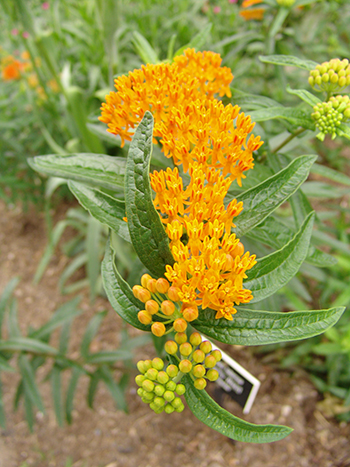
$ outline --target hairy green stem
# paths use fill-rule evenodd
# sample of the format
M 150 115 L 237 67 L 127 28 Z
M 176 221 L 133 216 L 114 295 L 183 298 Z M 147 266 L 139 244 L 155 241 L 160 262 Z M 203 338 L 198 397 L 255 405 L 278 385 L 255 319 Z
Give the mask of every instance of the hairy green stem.
M 281 149 L 297 136 L 303 133 L 303 132 L 307 130 L 304 128 L 300 128 L 293 133 L 288 136 L 279 146 L 272 151 L 273 154 L 277 153 Z

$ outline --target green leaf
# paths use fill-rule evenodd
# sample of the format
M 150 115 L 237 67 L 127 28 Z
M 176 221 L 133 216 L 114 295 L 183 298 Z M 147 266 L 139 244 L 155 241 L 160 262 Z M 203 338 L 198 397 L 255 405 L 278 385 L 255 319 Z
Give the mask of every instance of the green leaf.
M 99 137 L 99 139 L 109 144 L 109 145 L 116 146 L 120 147 L 122 143 L 121 139 L 119 135 L 115 135 L 108 132 L 105 124 L 87 123 L 87 127 L 90 131 L 92 133 Z M 104 97 L 103 95 L 103 99 L 104 101 Z
M 34 405 L 36 405 L 41 412 L 45 413 L 45 410 L 40 393 L 35 380 L 35 374 L 32 367 L 31 363 L 26 355 L 20 355 L 18 359 L 19 367 L 23 379 L 25 395 L 26 393 Z
M 83 184 L 74 182 L 69 182 L 68 186 L 81 205 L 90 212 L 90 214 L 102 223 L 109 227 L 117 234 L 127 241 L 131 241 L 127 224 L 123 219 L 125 216 L 125 203 L 113 197 L 94 188 L 89 187 Z
M 4 350 L 11 351 L 25 351 L 35 353 L 41 353 L 53 355 L 57 355 L 58 353 L 57 349 L 46 344 L 38 340 L 30 338 L 22 337 L 14 337 L 4 341 L 0 341 L 0 351 Z
M 310 172 L 315 173 L 338 183 L 345 184 L 343 185 L 350 186 L 350 177 L 341 172 L 337 171 L 326 166 L 315 163 L 312 168 Z
M 278 290 L 288 283 L 296 274 L 307 255 L 315 216 L 313 212 L 307 217 L 299 231 L 290 242 L 281 249 L 264 257 L 257 260 L 257 263 L 251 270 L 247 271 L 248 278 L 244 283 L 244 288 L 252 290 L 253 298 L 250 303 L 254 303 L 264 299 L 272 295 Z
M 113 375 L 109 368 L 106 366 L 102 366 L 99 371 L 100 376 L 106 385 L 117 405 L 119 409 L 123 410 L 125 412 L 129 411 L 126 402 L 124 392 L 116 381 L 114 380 Z
M 238 89 L 231 87 L 232 95 L 232 100 L 231 98 L 232 103 L 236 104 L 242 107 L 246 110 L 254 110 L 264 108 L 274 107 L 279 106 L 278 102 L 267 97 L 254 94 L 247 93 Z
M 34 170 L 47 175 L 64 178 L 115 191 L 121 189 L 124 185 L 125 159 L 120 157 L 114 157 L 100 154 L 82 153 L 77 154 L 37 156 L 31 159 L 27 159 L 29 164 Z
M 10 280 L 10 281 L 5 287 L 0 298 L 0 337 L 1 335 L 2 326 L 4 314 L 9 300 L 14 290 L 18 284 L 19 282 L 19 277 L 16 277 Z
M 293 90 L 288 84 L 286 90 L 289 94 L 290 94 L 298 96 L 299 98 L 308 104 L 313 107 L 314 106 L 322 102 L 321 100 L 311 93 L 305 90 Z
M 18 316 L 17 309 L 18 311 L 17 300 L 15 299 L 11 299 L 9 310 L 7 322 L 8 330 L 10 338 L 16 338 L 21 336 L 21 331 L 19 325 Z
M 135 327 L 144 331 L 150 331 L 150 326 L 146 326 L 139 322 L 137 316 L 138 312 L 144 308 L 143 303 L 136 299 L 130 287 L 119 274 L 114 263 L 114 256 L 111 249 L 110 240 L 107 240 L 106 251 L 101 270 L 104 288 L 106 292 L 109 301 L 114 309 L 121 317 L 125 321 Z
M 82 298 L 78 296 L 67 302 L 57 309 L 52 318 L 39 329 L 31 333 L 30 333 L 29 337 L 33 339 L 43 339 L 47 337 L 51 334 L 53 330 L 62 325 L 66 322 L 71 320 L 83 312 L 77 308 Z
M 51 374 L 51 382 L 52 394 L 54 409 L 57 421 L 59 426 L 63 426 L 63 417 L 62 394 L 61 371 L 61 369 L 56 365 L 54 365 Z
M 82 369 L 75 367 L 72 371 L 71 379 L 70 379 L 68 387 L 66 396 L 65 409 L 66 419 L 69 425 L 70 424 L 72 423 L 72 412 L 74 405 L 74 400 L 75 392 L 77 387 L 78 381 L 80 377 L 83 373 Z
M 193 37 L 188 44 L 185 45 L 176 51 L 175 56 L 174 54 L 175 57 L 183 54 L 184 51 L 188 48 L 193 48 L 197 50 L 198 51 L 199 50 L 206 44 L 210 34 L 212 27 L 212 23 L 208 23 L 205 27 L 200 30 L 200 32 Z
M 33 405 L 29 392 L 24 390 L 24 403 L 25 415 L 26 419 L 30 432 L 33 432 L 34 422 L 35 424 L 35 419 L 33 411 Z
M 80 350 L 82 357 L 86 358 L 89 354 L 89 347 L 101 324 L 101 323 L 107 314 L 106 310 L 96 314 L 89 322 L 81 342 Z
M 89 283 L 87 278 L 85 278 L 81 281 L 77 281 L 73 284 L 67 286 L 66 283 L 72 275 L 82 267 L 85 266 L 88 260 L 88 256 L 86 252 L 82 252 L 73 259 L 67 266 L 62 273 L 59 279 L 58 284 L 60 291 L 62 295 L 70 293 L 72 286 L 78 285 L 78 289 L 80 288 L 79 285 L 82 282 L 84 286 L 87 286 Z
M 8 363 L 7 359 L 0 355 L 0 371 L 6 371 L 15 372 L 16 370 Z
M 325 310 L 314 310 L 286 312 L 274 312 L 255 310 L 241 307 L 237 307 L 237 313 L 233 316 L 233 320 L 229 321 L 225 319 L 215 319 L 215 312 L 211 310 L 206 310 L 202 311 L 197 319 L 191 324 L 200 332 L 212 338 L 224 343 L 234 345 L 262 345 L 299 340 L 309 338 L 320 334 L 335 324 L 344 312 L 345 307 L 336 307 Z
M 93 408 L 93 403 L 95 395 L 97 391 L 98 386 L 100 379 L 99 370 L 98 370 L 90 376 L 90 381 L 88 389 L 87 398 L 88 407 Z
M 338 135 L 346 137 L 348 139 L 350 139 L 350 127 L 348 124 L 342 123 L 337 128 L 337 133 Z
M 156 52 L 150 44 L 145 37 L 136 31 L 133 32 L 133 37 L 132 41 L 134 46 L 137 53 L 141 58 L 145 64 L 155 64 L 159 62 L 159 59 Z
M 119 360 L 130 360 L 133 356 L 130 350 L 119 349 L 114 351 L 103 351 L 91 354 L 86 357 L 86 362 L 89 364 L 113 363 Z
M 0 378 L 0 426 L 4 429 L 6 429 L 6 418 L 4 408 L 4 404 L 2 386 L 2 382 Z
M 242 420 L 228 412 L 217 404 L 207 393 L 204 389 L 200 391 L 195 388 L 191 379 L 188 375 L 184 375 L 182 380 L 186 387 L 185 398 L 190 409 L 199 420 L 211 428 L 228 437 L 237 441 L 255 443 L 264 443 L 276 441 L 284 438 L 290 434 L 293 430 L 289 427 L 274 425 L 256 425 Z
M 268 63 L 276 65 L 285 66 L 293 66 L 307 70 L 313 70 L 319 63 L 309 60 L 302 59 L 289 55 L 269 55 L 267 56 L 259 56 L 259 60 L 265 63 Z
M 89 282 L 90 296 L 90 300 L 92 301 L 96 298 L 97 292 L 98 280 L 100 272 L 100 246 L 102 238 L 102 230 L 103 226 L 98 220 L 91 216 L 90 217 L 88 222 L 88 226 L 86 240 L 87 266 L 86 264 L 87 277 Z
M 153 117 L 151 113 L 147 111 L 136 130 L 131 143 L 127 159 L 127 164 L 125 180 L 125 201 L 129 232 L 134 247 L 142 263 L 154 274 L 159 277 L 163 276 L 166 264 L 172 265 L 174 261 L 169 248 L 169 240 L 162 223 L 159 214 L 154 207 L 152 198 L 149 173 L 150 160 L 152 151 Z
M 253 111 L 250 114 L 252 121 L 256 122 L 260 122 L 275 119 L 279 119 L 286 120 L 292 124 L 298 126 L 308 129 L 313 131 L 315 128 L 315 124 L 310 115 L 312 115 L 300 109 L 292 107 L 285 107 L 280 106 L 276 107 L 272 107 L 264 109 Z
M 237 219 L 235 232 L 238 237 L 242 236 L 261 222 L 273 212 L 293 194 L 306 179 L 313 163 L 317 158 L 317 156 L 300 156 L 293 161 L 285 168 L 262 183 L 242 193 L 237 197 L 237 201 L 242 201 L 244 209 Z

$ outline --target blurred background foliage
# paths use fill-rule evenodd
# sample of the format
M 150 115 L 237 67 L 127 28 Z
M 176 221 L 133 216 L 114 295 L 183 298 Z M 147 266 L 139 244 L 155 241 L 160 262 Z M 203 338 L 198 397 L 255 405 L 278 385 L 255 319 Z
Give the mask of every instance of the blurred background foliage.
M 313 208 L 317 214 L 312 245 L 321 249 L 317 261 L 305 262 L 296 278 L 264 305 L 267 310 L 317 309 L 350 304 L 350 215 L 349 196 L 350 152 L 347 139 L 339 137 L 319 142 L 311 116 L 312 109 L 294 90 L 306 90 L 316 95 L 308 84 L 307 67 L 279 66 L 260 55 L 291 56 L 320 63 L 336 57 L 348 59 L 350 4 L 345 0 L 296 0 L 292 6 L 282 0 L 265 0 L 254 4 L 232 0 L 166 0 L 159 2 L 152 0 L 55 0 L 48 2 L 33 0 L 0 0 L 0 131 L 0 196 L 10 208 L 19 203 L 26 210 L 30 204 L 46 212 L 48 244 L 35 277 L 36 283 L 40 280 L 66 227 L 73 227 L 77 233 L 68 243 L 60 244 L 61 251 L 72 259 L 62 275 L 59 286 L 62 293 L 70 293 L 89 285 L 91 299 L 103 292 L 99 276 L 99 263 L 103 256 L 106 229 L 74 203 L 64 180 L 41 177 L 29 167 L 25 159 L 40 154 L 96 153 L 125 157 L 128 147 L 120 148 L 120 138 L 108 134 L 98 119 L 101 103 L 108 92 L 113 89 L 113 78 L 148 63 L 171 60 L 175 53 L 188 46 L 220 53 L 223 59 L 222 64 L 231 68 L 235 77 L 232 83 L 232 99 L 224 98 L 225 103 L 237 104 L 257 122 L 254 133 L 261 135 L 265 143 L 255 156 L 255 167 L 243 183 L 243 190 L 252 187 L 284 168 L 293 158 L 303 154 L 318 154 L 318 159 L 311 171 L 311 177 L 290 200 L 276 211 L 272 223 L 264 223 L 255 235 L 242 239 L 247 249 L 262 257 L 280 247 L 278 237 L 295 232 L 306 214 Z M 291 370 L 299 366 L 306 369 L 317 388 L 329 398 L 335 397 L 343 409 L 333 414 L 350 422 L 350 315 L 348 309 L 337 326 L 324 335 L 298 344 L 264 347 L 264 359 Z M 142 272 L 135 254 L 121 241 L 116 251 L 120 269 L 131 284 L 136 283 Z M 52 226 L 52 199 L 55 206 L 67 201 L 73 204 L 63 221 Z M 37 357 L 20 358 L 19 370 L 33 376 L 41 364 Z M 29 421 L 31 404 L 40 405 L 39 392 L 35 390 L 26 396 Z M 4 371 L 11 354 L 3 337 L 4 354 L 1 358 Z M 85 268 L 85 276 L 77 282 L 68 282 L 79 268 Z M 12 313 L 15 306 L 4 291 L 3 311 L 8 306 Z M 38 330 L 29 332 L 40 335 L 47 344 L 50 336 Z M 72 368 L 63 360 L 52 367 Z M 158 152 L 154 165 L 165 164 Z M 283 115 L 271 112 L 271 108 L 282 109 Z M 17 351 L 31 352 L 18 344 Z M 106 364 L 104 374 L 113 370 Z

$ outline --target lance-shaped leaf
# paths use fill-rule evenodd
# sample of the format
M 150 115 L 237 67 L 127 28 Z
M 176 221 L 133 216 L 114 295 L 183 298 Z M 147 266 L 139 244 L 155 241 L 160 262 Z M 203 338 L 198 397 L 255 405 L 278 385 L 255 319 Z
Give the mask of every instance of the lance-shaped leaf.
M 237 201 L 243 201 L 243 211 L 237 219 L 235 232 L 238 237 L 242 236 L 259 224 L 274 211 L 293 194 L 306 179 L 312 165 L 318 156 L 300 156 L 293 161 L 285 168 L 262 183 L 244 192 L 237 197 Z
M 131 242 L 127 224 L 123 219 L 125 216 L 125 203 L 99 190 L 80 183 L 73 182 L 69 182 L 69 188 L 82 206 L 89 211 L 92 216 L 102 223 L 105 224 L 124 239 Z
M 124 186 L 124 176 L 126 163 L 124 158 L 99 154 L 83 153 L 78 154 L 56 155 L 37 156 L 28 160 L 31 167 L 38 172 L 48 175 L 67 179 L 85 183 L 90 185 L 118 191 Z
M 135 298 L 131 289 L 127 282 L 122 278 L 116 268 L 114 261 L 114 256 L 110 244 L 110 240 L 107 241 L 105 256 L 101 267 L 101 271 L 104 288 L 110 303 L 116 312 L 128 323 L 135 327 L 144 331 L 150 331 L 150 326 L 146 326 L 139 322 L 137 315 L 139 311 L 144 308 L 144 304 Z
M 206 310 L 202 311 L 196 321 L 191 324 L 200 332 L 208 336 L 221 342 L 233 345 L 262 345 L 299 340 L 309 338 L 321 334 L 336 323 L 339 319 L 344 311 L 346 307 L 336 307 L 325 310 L 320 310 L 284 312 L 272 312 L 256 310 L 238 307 L 232 321 L 224 319 L 215 319 L 215 312 L 211 310 Z
M 294 430 L 286 426 L 270 425 L 257 425 L 244 421 L 233 415 L 221 407 L 209 396 L 205 390 L 198 390 L 194 387 L 193 382 L 189 376 L 185 375 L 182 380 L 186 387 L 185 398 L 188 405 L 191 410 L 198 419 L 211 428 L 232 439 L 238 441 L 254 443 L 264 443 L 277 441 L 286 437 Z
M 308 104 L 313 107 L 314 106 L 323 101 L 319 100 L 316 96 L 305 90 L 293 89 L 288 85 L 286 89 L 286 91 L 290 94 L 298 96 L 299 98 Z
M 307 70 L 313 70 L 318 64 L 318 63 L 310 60 L 302 59 L 293 56 L 287 55 L 270 55 L 266 56 L 259 56 L 259 60 L 263 62 L 283 66 L 293 66 Z
M 251 117 L 253 121 L 258 122 L 265 121 L 273 119 L 277 119 L 286 120 L 290 123 L 297 126 L 301 126 L 306 129 L 315 130 L 315 124 L 310 115 L 302 110 L 294 107 L 289 107 L 277 106 L 258 110 L 251 112 Z
M 142 263 L 154 274 L 158 277 L 164 275 L 166 263 L 172 265 L 174 261 L 169 248 L 169 239 L 162 224 L 160 217 L 153 204 L 151 190 L 149 172 L 150 160 L 152 152 L 153 122 L 153 117 L 151 113 L 147 111 L 135 132 L 134 136 L 131 143 L 127 159 L 127 164 L 125 182 L 125 199 L 128 224 L 131 239 L 134 247 Z
M 252 291 L 253 297 L 250 303 L 254 303 L 264 299 L 270 296 L 289 282 L 299 269 L 306 257 L 308 252 L 315 214 L 311 212 L 297 233 L 292 240 L 281 249 L 264 257 L 257 260 L 257 264 L 249 271 L 247 271 L 248 278 L 244 283 L 244 287 Z

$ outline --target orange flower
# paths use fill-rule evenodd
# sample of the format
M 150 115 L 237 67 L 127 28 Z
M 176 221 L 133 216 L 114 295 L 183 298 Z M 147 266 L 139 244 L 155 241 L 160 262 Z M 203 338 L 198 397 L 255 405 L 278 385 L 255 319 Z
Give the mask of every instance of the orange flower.
M 21 76 L 21 71 L 22 67 L 20 62 L 18 60 L 14 60 L 9 63 L 3 67 L 2 72 L 2 79 L 5 81 L 16 80 L 20 78 Z
M 262 20 L 264 16 L 265 9 L 263 8 L 252 8 L 254 9 L 242 10 L 238 13 L 246 20 Z

